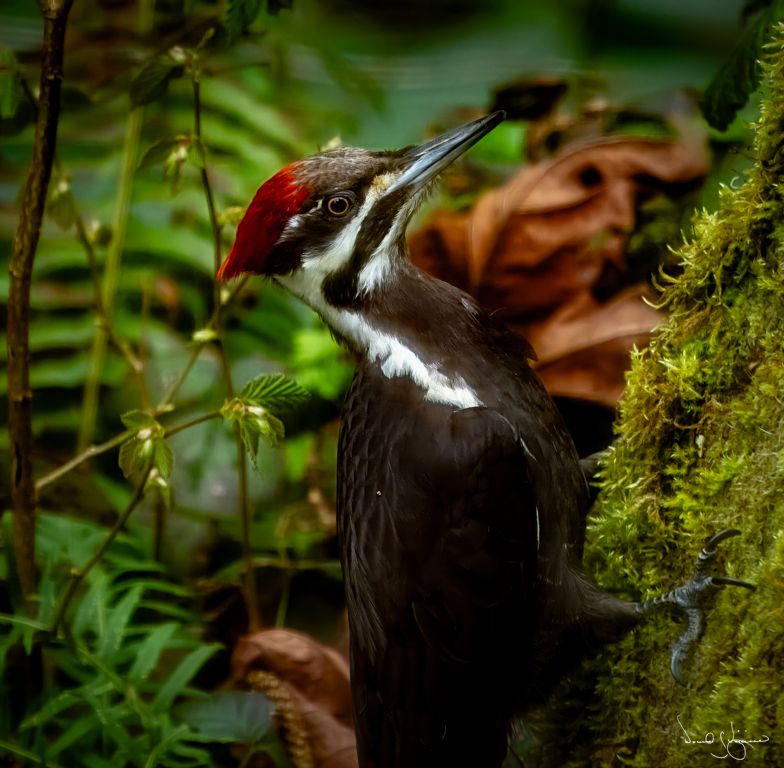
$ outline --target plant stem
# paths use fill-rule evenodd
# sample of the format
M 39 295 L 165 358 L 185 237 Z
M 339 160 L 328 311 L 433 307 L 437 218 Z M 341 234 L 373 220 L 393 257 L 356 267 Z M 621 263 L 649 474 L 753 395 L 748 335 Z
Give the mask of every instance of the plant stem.
M 138 107 L 131 110 L 126 121 L 121 162 L 121 168 L 112 226 L 112 238 L 107 253 L 102 284 L 102 303 L 107 310 L 112 307 L 119 283 L 121 258 L 124 247 L 131 199 L 134 173 L 137 165 L 144 108 Z M 107 322 L 99 327 L 94 338 L 83 399 L 81 418 L 77 443 L 77 450 L 84 450 L 93 439 L 97 416 L 101 374 L 103 369 L 109 335 L 107 329 L 111 324 L 111 317 L 109 312 L 106 317 Z M 152 27 L 155 0 L 140 0 L 137 30 L 141 35 L 148 33 Z
M 97 262 L 94 250 L 75 199 L 71 193 L 77 239 L 84 249 L 92 279 L 94 293 L 95 309 L 99 326 L 105 333 L 108 341 L 125 359 L 130 368 L 139 381 L 140 391 L 143 400 L 150 402 L 143 374 L 143 364 L 141 360 L 134 352 L 129 343 L 119 338 L 111 322 L 110 314 L 106 308 Z
M 244 593 L 248 613 L 249 631 L 257 631 L 261 626 L 254 572 L 253 553 L 251 538 L 251 517 L 247 470 L 247 458 L 239 422 L 234 423 L 234 436 L 237 455 L 237 460 L 242 548 L 245 565 Z M 220 352 L 228 400 L 234 397 L 234 391 L 229 360 L 221 343 Z
M 9 431 L 11 455 L 10 495 L 13 520 L 13 540 L 18 577 L 23 595 L 29 596 L 36 588 L 35 551 L 35 490 L 32 467 L 32 394 L 29 377 L 29 342 L 30 296 L 32 273 L 55 152 L 59 116 L 66 21 L 73 0 L 40 0 L 39 6 L 44 19 L 43 42 L 43 56 L 40 79 L 40 106 L 36 123 L 32 162 L 25 186 L 9 269 L 10 278 L 7 319 Z
M 200 170 L 201 180 L 207 204 L 213 240 L 214 260 L 214 271 L 216 275 L 221 263 L 221 229 L 217 216 L 211 184 L 205 162 L 204 166 Z M 198 72 L 194 72 L 193 78 L 194 116 L 194 136 L 201 146 L 206 156 L 206 151 L 202 142 L 201 121 L 200 84 Z M 216 279 L 213 284 L 213 322 L 216 329 L 220 327 L 220 314 L 221 310 L 220 291 L 220 286 Z
M 222 413 L 218 410 L 216 410 L 200 416 L 166 429 L 164 435 L 167 438 L 187 429 L 207 421 L 218 418 L 222 418 Z
M 122 513 L 118 518 L 105 539 L 87 563 L 80 569 L 73 572 L 71 580 L 58 606 L 50 631 L 52 636 L 56 635 L 58 629 L 64 618 L 68 606 L 80 584 L 93 567 L 98 563 L 127 522 L 133 512 L 143 498 L 146 484 L 153 466 L 149 465 L 146 470 L 141 480 L 137 486 L 134 495 Z
M 121 257 L 124 246 L 132 189 L 133 176 L 137 165 L 143 110 L 137 107 L 129 114 L 126 124 L 120 175 L 112 225 L 112 238 L 108 248 L 101 287 L 102 305 L 109 308 L 113 304 L 119 280 Z M 109 337 L 110 318 L 98 326 L 94 338 L 84 392 L 77 444 L 77 450 L 84 450 L 93 438 L 97 416 L 101 374 L 103 369 Z
M 35 486 L 37 493 L 86 461 L 104 453 L 120 445 L 133 434 L 133 430 L 126 430 L 101 444 L 91 446 L 64 464 L 38 479 Z
M 179 376 L 171 385 L 162 398 L 156 409 L 160 413 L 167 408 L 186 379 L 191 369 L 198 359 L 206 344 L 198 342 L 193 348 L 191 354 Z M 225 301 L 218 301 L 205 328 L 217 330 L 220 320 L 221 308 L 229 306 L 244 287 L 250 277 L 246 276 L 235 285 Z
M 120 445 L 133 435 L 134 430 L 127 429 L 103 443 L 91 446 L 64 464 L 37 480 L 35 486 L 36 491 L 39 492 L 44 488 L 56 481 L 83 463 Z M 190 420 L 165 429 L 165 437 L 169 437 L 191 427 L 206 421 L 222 417 L 221 411 L 213 411 Z
M 234 424 L 234 435 L 237 454 L 237 462 L 242 540 L 243 556 L 245 563 L 244 595 L 248 614 L 249 630 L 253 631 L 261 627 L 253 564 L 253 555 L 251 541 L 251 518 L 246 453 L 239 424 Z M 194 136 L 204 150 L 205 161 L 201 171 L 201 179 L 207 204 L 213 239 L 215 273 L 219 269 L 221 261 L 221 229 L 218 221 L 210 179 L 206 163 L 206 151 L 202 140 L 201 123 L 200 87 L 198 69 L 194 68 L 193 76 L 194 118 Z M 213 312 L 209 324 L 217 332 L 221 363 L 227 396 L 230 400 L 235 396 L 230 364 L 220 337 L 221 333 L 221 302 L 220 285 L 215 280 L 213 290 Z

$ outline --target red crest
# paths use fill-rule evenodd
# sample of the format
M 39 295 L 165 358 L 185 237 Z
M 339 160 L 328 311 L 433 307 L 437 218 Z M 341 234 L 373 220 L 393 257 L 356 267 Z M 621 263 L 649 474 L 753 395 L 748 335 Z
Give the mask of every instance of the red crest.
M 217 279 L 222 281 L 231 279 L 243 273 L 263 274 L 269 255 L 291 216 L 299 211 L 309 193 L 307 187 L 298 181 L 296 173 L 296 164 L 292 164 L 283 169 L 263 184 L 257 191 L 238 227 L 234 245 L 224 260 L 217 274 Z

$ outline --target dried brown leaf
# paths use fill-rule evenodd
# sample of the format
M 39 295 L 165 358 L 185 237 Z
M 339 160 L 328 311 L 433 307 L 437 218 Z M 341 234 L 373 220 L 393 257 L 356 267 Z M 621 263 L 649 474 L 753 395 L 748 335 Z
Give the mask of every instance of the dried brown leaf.
M 241 682 L 254 670 L 264 670 L 272 673 L 285 685 L 305 725 L 311 750 L 316 768 L 356 768 L 357 762 L 351 707 L 348 663 L 338 652 L 301 633 L 282 629 L 260 631 L 241 638 L 235 649 L 232 660 L 233 677 Z
M 607 275 L 620 275 L 626 270 L 625 251 L 640 202 L 656 193 L 675 194 L 697 183 L 707 171 L 707 156 L 701 141 L 616 136 L 570 146 L 553 159 L 525 167 L 505 185 L 480 197 L 473 209 L 462 213 L 440 212 L 411 238 L 412 259 L 420 266 L 474 295 L 485 308 L 499 311 L 507 323 L 529 337 L 540 358 L 540 372 L 552 393 L 584 398 L 613 406 L 621 391 L 631 345 L 644 344 L 659 315 L 641 302 L 639 286 L 603 307 L 592 297 Z

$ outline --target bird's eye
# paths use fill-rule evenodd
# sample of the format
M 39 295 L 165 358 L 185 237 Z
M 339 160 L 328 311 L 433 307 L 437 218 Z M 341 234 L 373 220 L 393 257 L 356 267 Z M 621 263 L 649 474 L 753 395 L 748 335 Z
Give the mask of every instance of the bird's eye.
M 336 195 L 329 198 L 326 204 L 327 210 L 332 216 L 341 217 L 347 214 L 351 206 L 351 201 L 346 195 Z

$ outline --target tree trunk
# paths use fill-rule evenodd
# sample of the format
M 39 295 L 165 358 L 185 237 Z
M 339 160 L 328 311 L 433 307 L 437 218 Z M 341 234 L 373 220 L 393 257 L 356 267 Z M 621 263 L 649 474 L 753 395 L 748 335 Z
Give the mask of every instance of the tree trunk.
M 683 272 L 664 289 L 663 302 L 671 314 L 647 350 L 635 356 L 621 408 L 617 442 L 604 466 L 601 493 L 591 519 L 586 567 L 603 586 L 631 598 L 654 596 L 688 579 L 700 548 L 710 535 L 724 528 L 739 528 L 743 535 L 722 544 L 723 572 L 757 583 L 757 592 L 727 587 L 709 613 L 705 635 L 687 670 L 691 688 L 676 685 L 669 672 L 669 648 L 683 627 L 667 615 L 655 616 L 624 641 L 596 656 L 558 690 L 561 741 L 579 744 L 563 765 L 677 768 L 739 762 L 749 766 L 784 766 L 784 327 L 784 25 L 777 26 L 766 55 L 760 122 L 755 126 L 754 163 L 742 187 L 723 190 L 718 213 L 699 215 L 692 241 L 681 249 Z

